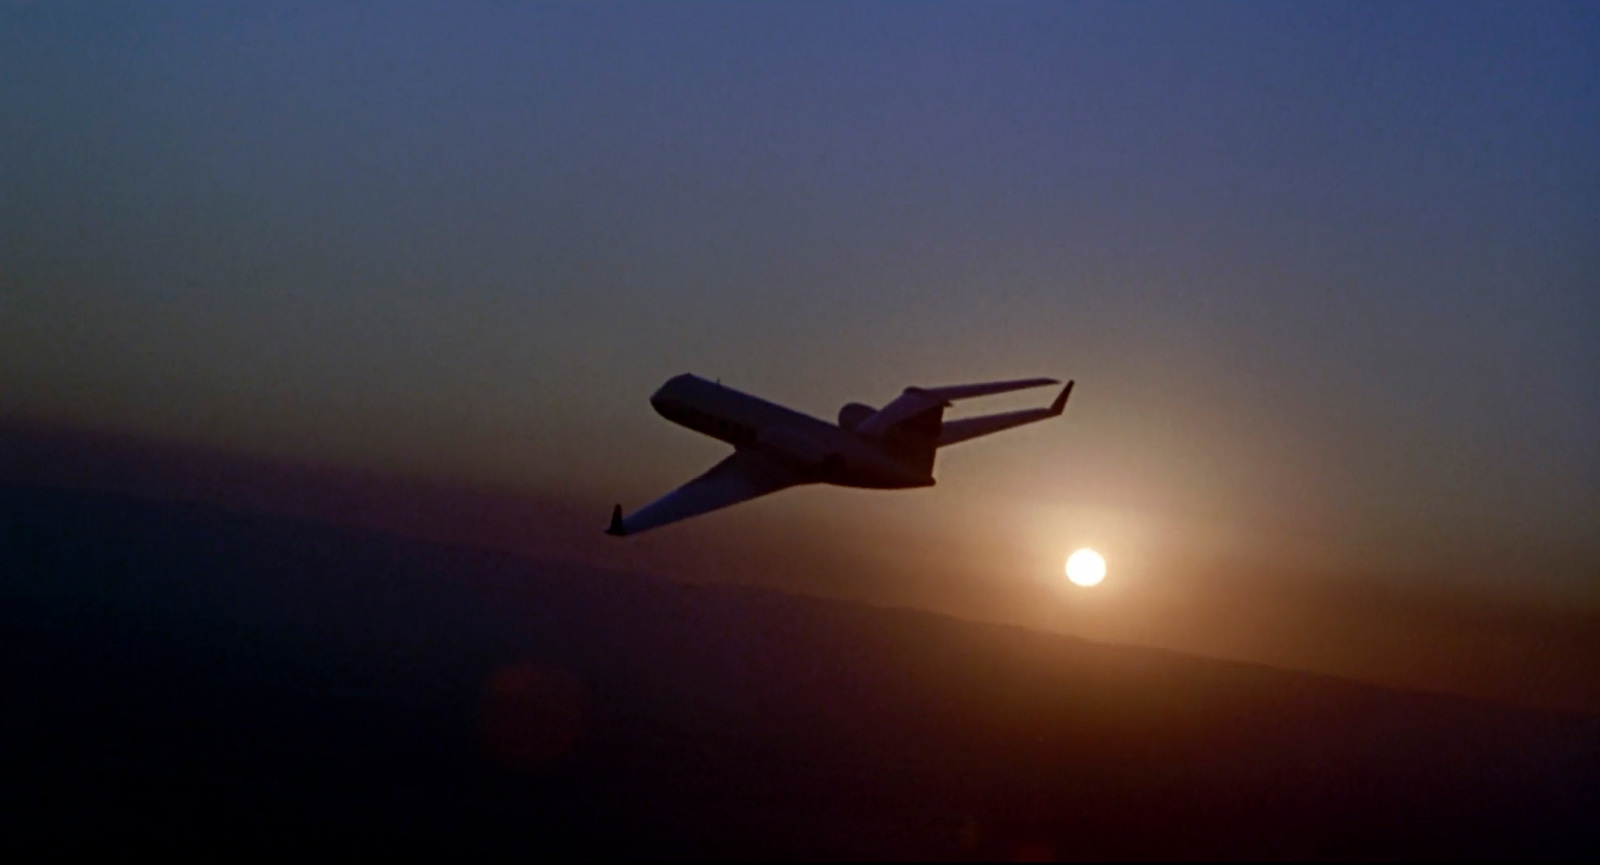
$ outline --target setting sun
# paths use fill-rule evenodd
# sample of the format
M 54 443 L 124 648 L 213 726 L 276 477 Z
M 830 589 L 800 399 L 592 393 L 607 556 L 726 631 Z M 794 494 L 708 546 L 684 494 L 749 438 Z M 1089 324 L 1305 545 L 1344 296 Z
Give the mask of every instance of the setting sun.
M 1087 587 L 1099 584 L 1104 578 L 1106 571 L 1106 563 L 1100 555 L 1092 550 L 1085 548 L 1075 552 L 1067 559 L 1065 569 L 1069 580 L 1077 585 Z

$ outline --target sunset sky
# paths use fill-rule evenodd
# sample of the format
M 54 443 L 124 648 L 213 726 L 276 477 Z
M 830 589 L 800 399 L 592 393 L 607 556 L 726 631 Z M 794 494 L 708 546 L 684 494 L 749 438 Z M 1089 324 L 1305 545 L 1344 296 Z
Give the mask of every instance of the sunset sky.
M 222 5 L 5 4 L 0 29 L 0 415 L 556 502 L 573 515 L 570 532 L 543 530 L 540 555 L 691 579 L 738 580 L 1197 651 L 1347 671 L 1392 666 L 1399 644 L 1460 667 L 1453 647 L 1525 608 L 1582 617 L 1600 608 L 1600 5 L 1578 3 L 1123 3 L 1022 4 Z M 882 405 L 905 387 L 1045 375 L 1079 382 L 1065 419 L 954 447 L 940 457 L 937 488 L 902 493 L 803 488 L 621 543 L 600 536 L 612 501 L 636 508 L 715 463 L 725 446 L 660 420 L 646 402 L 659 383 L 685 370 L 831 420 L 847 400 Z M 1061 562 L 1080 545 L 1104 552 L 1111 571 L 1093 591 L 1066 586 Z M 961 405 L 951 416 L 1047 403 L 1044 391 Z M 1345 623 L 1307 638 L 1324 614 Z

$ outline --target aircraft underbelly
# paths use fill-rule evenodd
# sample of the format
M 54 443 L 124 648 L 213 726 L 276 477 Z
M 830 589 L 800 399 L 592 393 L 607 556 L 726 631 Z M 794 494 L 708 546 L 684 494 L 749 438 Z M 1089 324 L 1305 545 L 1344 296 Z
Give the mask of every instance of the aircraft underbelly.
M 876 489 L 891 489 L 929 486 L 933 484 L 931 476 L 920 474 L 876 448 L 867 445 L 854 436 L 831 429 L 814 429 L 786 424 L 780 424 L 762 430 L 755 438 L 754 448 L 773 459 L 822 482 L 841 486 Z
M 913 479 L 901 477 L 888 477 L 873 473 L 854 473 L 845 470 L 825 480 L 832 485 L 852 488 L 871 489 L 908 489 L 934 486 L 936 482 L 932 477 Z
M 839 442 L 837 459 L 833 465 L 834 470 L 826 481 L 841 486 L 872 489 L 896 489 L 932 486 L 934 481 L 930 473 L 920 472 L 854 436 L 847 433 L 849 439 Z

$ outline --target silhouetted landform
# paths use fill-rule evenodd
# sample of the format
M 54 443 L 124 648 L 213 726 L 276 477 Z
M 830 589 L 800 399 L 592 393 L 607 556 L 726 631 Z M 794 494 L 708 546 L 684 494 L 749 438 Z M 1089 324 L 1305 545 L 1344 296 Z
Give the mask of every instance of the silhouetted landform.
M 1003 858 L 1182 857 L 1561 857 L 1594 854 L 1600 799 L 1600 720 L 1543 713 L 955 620 L 748 589 L 678 585 L 631 575 L 540 566 L 511 556 L 308 522 L 92 493 L 0 486 L 0 555 L 5 646 L 3 813 L 12 846 L 171 847 L 220 853 L 302 845 L 355 851 L 559 855 Z

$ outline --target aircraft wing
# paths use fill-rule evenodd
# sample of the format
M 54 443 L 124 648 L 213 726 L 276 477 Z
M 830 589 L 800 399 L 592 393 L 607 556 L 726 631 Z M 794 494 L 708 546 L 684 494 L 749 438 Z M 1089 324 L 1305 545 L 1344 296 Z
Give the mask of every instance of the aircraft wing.
M 620 504 L 614 509 L 607 535 L 626 536 L 723 508 L 810 481 L 805 477 L 753 451 L 739 450 L 704 473 L 652 503 L 623 518 Z
M 930 388 L 909 387 L 898 397 L 873 415 L 863 420 L 855 430 L 866 435 L 883 435 L 899 424 L 937 408 L 944 408 L 950 401 L 1002 393 L 1059 383 L 1055 379 L 1045 378 L 1028 379 Z

